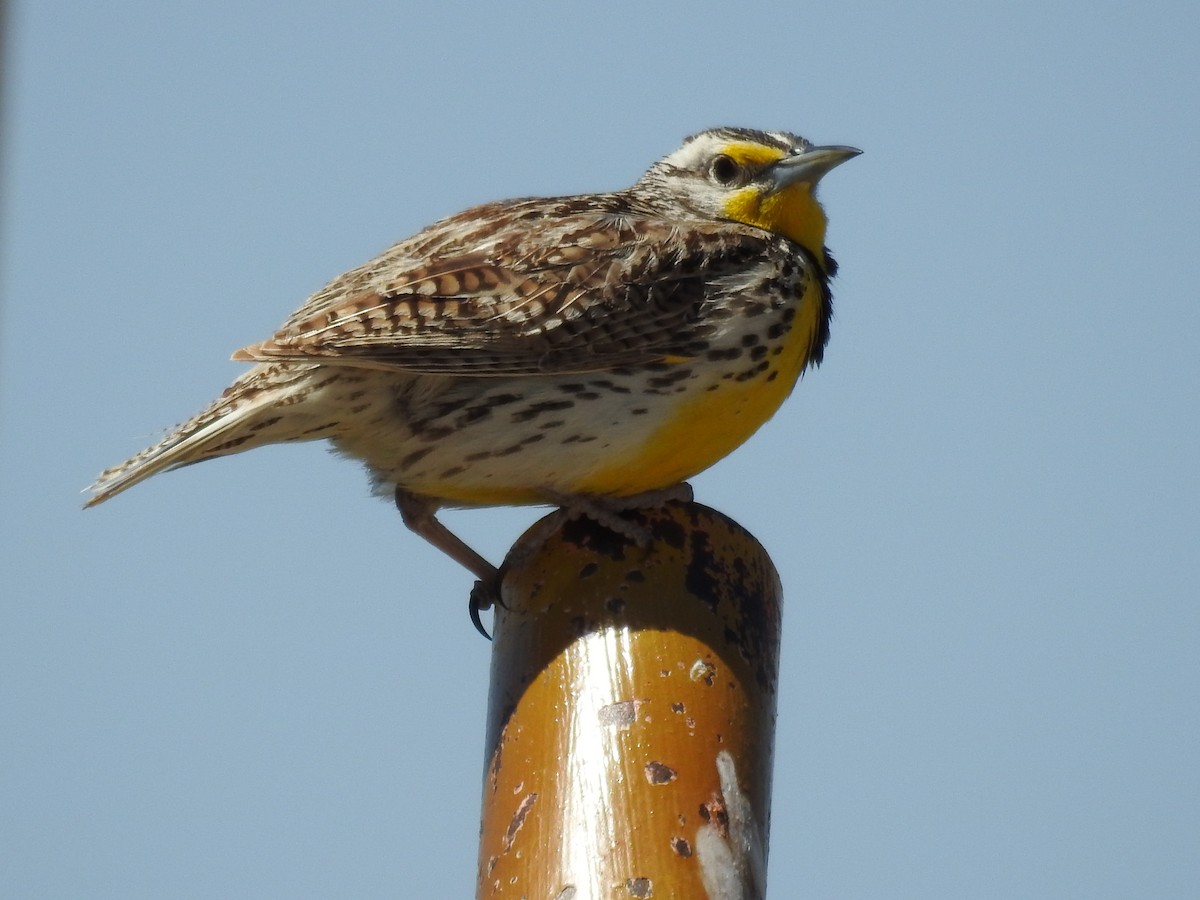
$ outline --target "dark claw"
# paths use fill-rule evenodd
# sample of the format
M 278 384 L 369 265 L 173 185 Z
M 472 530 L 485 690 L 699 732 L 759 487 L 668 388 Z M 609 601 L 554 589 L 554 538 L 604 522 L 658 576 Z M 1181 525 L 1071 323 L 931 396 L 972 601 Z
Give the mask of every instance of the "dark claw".
M 480 634 L 490 641 L 492 637 L 486 630 L 481 621 L 481 612 L 500 604 L 500 596 L 497 584 L 480 580 L 475 582 L 470 594 L 469 605 L 469 613 L 472 624 Z

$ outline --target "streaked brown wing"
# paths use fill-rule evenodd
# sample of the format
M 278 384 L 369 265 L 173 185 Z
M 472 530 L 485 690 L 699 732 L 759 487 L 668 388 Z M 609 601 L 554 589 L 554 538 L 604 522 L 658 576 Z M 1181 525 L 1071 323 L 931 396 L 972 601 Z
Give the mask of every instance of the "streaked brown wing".
M 533 210 L 533 215 L 501 216 L 504 227 L 495 227 L 497 216 L 462 215 L 436 225 L 332 283 L 301 308 L 271 340 L 238 351 L 237 359 L 284 360 L 400 369 L 412 372 L 487 376 L 555 372 L 590 372 L 687 355 L 703 329 L 700 324 L 709 279 L 742 270 L 765 251 L 768 236 L 742 226 L 689 223 L 686 229 L 659 220 L 625 215 L 608 210 L 538 210 L 532 204 L 561 204 L 565 201 L 521 201 L 520 211 Z M 482 209 L 508 212 L 502 206 Z

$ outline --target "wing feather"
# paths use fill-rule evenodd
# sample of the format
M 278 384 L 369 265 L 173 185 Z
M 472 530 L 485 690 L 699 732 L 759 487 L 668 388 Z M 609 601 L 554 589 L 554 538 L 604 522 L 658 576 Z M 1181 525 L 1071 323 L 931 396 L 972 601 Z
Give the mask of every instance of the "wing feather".
M 429 374 L 498 375 L 555 372 L 590 372 L 687 356 L 701 335 L 704 306 L 717 293 L 711 284 L 750 268 L 776 239 L 762 231 L 730 223 L 673 223 L 591 200 L 585 207 L 576 197 L 557 200 L 521 201 L 481 208 L 444 220 L 331 283 L 299 309 L 270 340 L 241 349 L 233 358 L 260 361 L 288 361 L 393 369 Z

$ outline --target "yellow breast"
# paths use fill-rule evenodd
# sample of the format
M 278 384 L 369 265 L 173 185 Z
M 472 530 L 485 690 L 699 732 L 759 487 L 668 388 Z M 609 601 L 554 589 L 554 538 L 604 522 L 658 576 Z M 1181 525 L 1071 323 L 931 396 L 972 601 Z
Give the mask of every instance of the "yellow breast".
M 609 464 L 595 471 L 575 488 L 578 492 L 626 496 L 674 485 L 703 471 L 736 449 L 775 413 L 790 393 L 807 365 L 822 315 L 821 287 L 816 279 L 811 279 L 799 303 L 792 327 L 777 346 L 780 352 L 767 354 L 768 368 L 744 381 L 721 376 L 745 370 L 746 362 L 722 365 L 724 372 L 714 374 L 715 389 L 703 389 L 680 396 L 680 403 L 631 457 L 612 459 Z

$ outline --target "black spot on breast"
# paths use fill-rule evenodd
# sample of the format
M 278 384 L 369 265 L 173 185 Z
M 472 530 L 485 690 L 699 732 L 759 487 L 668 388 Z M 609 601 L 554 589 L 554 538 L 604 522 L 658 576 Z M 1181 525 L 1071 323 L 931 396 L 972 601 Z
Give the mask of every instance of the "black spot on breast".
M 709 351 L 706 355 L 709 360 L 716 361 L 729 361 L 734 360 L 741 356 L 743 351 L 739 348 L 726 348 L 724 349 L 714 349 Z
M 612 393 L 621 394 L 631 394 L 631 388 L 617 384 L 609 380 L 600 379 L 591 381 L 590 385 L 595 388 Z
M 491 407 L 496 407 L 509 404 L 523 399 L 523 395 L 513 394 L 497 394 L 495 395 L 489 395 L 484 402 Z
M 689 379 L 693 374 L 691 369 L 676 369 L 666 374 L 650 378 L 647 383 L 652 387 L 658 389 L 669 387 L 679 382 Z
M 468 408 L 456 418 L 456 425 L 460 427 L 489 418 L 492 414 L 492 410 L 488 406 L 482 405 L 477 405 Z
M 412 452 L 403 457 L 400 461 L 401 468 L 410 468 L 431 453 L 434 448 L 431 445 Z
M 545 412 L 562 410 L 572 408 L 575 404 L 575 400 L 562 400 L 560 401 L 541 401 L 521 410 L 514 412 L 511 416 L 511 422 L 516 423 L 530 421 Z
M 743 382 L 749 380 L 762 373 L 769 367 L 769 363 L 762 361 L 750 369 L 742 371 L 736 375 L 736 381 Z

